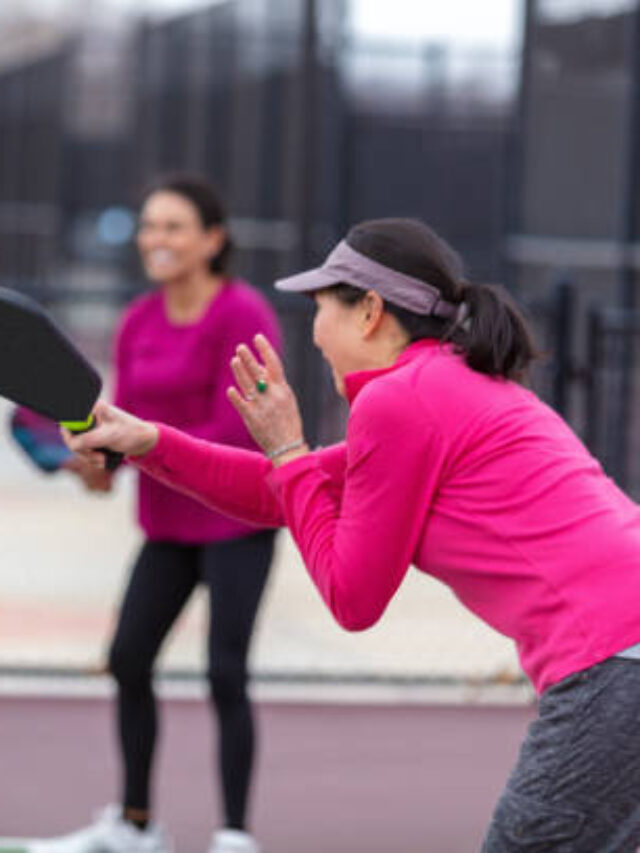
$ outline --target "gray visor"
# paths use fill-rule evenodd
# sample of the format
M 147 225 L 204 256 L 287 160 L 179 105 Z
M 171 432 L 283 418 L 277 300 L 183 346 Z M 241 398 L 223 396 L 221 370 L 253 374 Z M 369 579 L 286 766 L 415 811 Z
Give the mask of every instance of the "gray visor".
M 434 286 L 385 266 L 352 249 L 345 241 L 341 241 L 329 255 L 322 266 L 287 278 L 276 280 L 275 287 L 280 290 L 291 292 L 312 292 L 341 283 L 345 283 L 364 290 L 374 290 L 385 300 L 415 313 L 425 315 L 433 315 L 444 318 L 457 318 L 460 306 L 443 300 L 439 290 Z

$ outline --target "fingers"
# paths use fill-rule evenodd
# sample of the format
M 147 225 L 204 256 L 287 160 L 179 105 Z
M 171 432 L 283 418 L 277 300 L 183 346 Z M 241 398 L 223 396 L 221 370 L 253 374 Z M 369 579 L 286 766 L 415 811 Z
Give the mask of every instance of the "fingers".
M 279 382 L 285 381 L 285 376 L 281 360 L 272 346 L 264 335 L 259 334 L 254 337 L 255 345 L 263 361 L 262 365 L 246 344 L 241 344 L 237 347 L 236 358 L 240 359 L 248 377 L 253 385 L 259 380 L 267 378 L 269 380 Z
M 105 460 L 104 454 L 98 448 L 108 446 L 111 431 L 110 422 L 112 407 L 104 401 L 97 401 L 92 413 L 94 420 L 93 425 L 90 429 L 76 433 L 61 427 L 61 433 L 66 446 L 80 457 L 93 469 L 103 468 Z
M 61 436 L 67 448 L 75 454 L 74 458 L 70 460 L 67 466 L 70 470 L 80 473 L 84 466 L 89 466 L 95 468 L 100 466 L 103 455 L 83 446 L 81 437 L 74 434 L 62 426 L 60 429 Z
M 264 378 L 265 374 L 265 369 L 257 360 L 247 345 L 241 343 L 237 348 L 235 358 L 239 360 L 243 368 L 245 380 L 249 384 L 246 388 L 242 386 L 243 391 L 250 391 L 255 390 L 255 385 L 258 380 Z
M 83 479 L 86 487 L 89 491 L 105 493 L 112 491 L 113 483 L 113 477 L 111 473 L 102 469 L 95 469 L 93 468 L 87 471 Z
M 105 455 L 99 451 L 87 450 L 75 450 L 71 447 L 75 455 L 65 463 L 64 468 L 84 480 L 87 471 L 97 471 L 104 470 L 106 462 Z
M 99 421 L 103 420 L 105 416 L 107 416 L 112 406 L 104 400 L 98 399 L 95 404 L 93 410 L 94 415 Z
M 232 357 L 231 366 L 234 377 L 245 399 L 251 399 L 255 390 L 255 385 L 256 381 L 253 377 L 240 354 Z
M 283 381 L 285 376 L 281 360 L 272 346 L 264 335 L 258 334 L 254 339 L 256 347 L 263 360 L 268 373 L 269 377 L 276 381 Z
M 74 433 L 61 426 L 60 431 L 65 444 L 72 451 L 88 459 L 92 453 L 95 447 L 99 446 L 99 440 L 96 435 L 96 431 L 100 427 L 96 427 L 89 432 L 78 433 Z
M 234 386 L 227 388 L 227 397 L 243 419 L 247 424 L 247 420 L 250 416 L 250 400 L 247 400 Z

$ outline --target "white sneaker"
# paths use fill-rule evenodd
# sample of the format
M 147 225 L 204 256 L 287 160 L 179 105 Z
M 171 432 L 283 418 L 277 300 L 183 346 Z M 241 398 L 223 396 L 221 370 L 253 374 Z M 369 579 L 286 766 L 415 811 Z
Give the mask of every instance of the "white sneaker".
M 255 839 L 248 833 L 240 830 L 228 829 L 217 831 L 214 835 L 209 849 L 209 853 L 260 853 L 260 847 Z
M 122 819 L 120 806 L 108 806 L 99 816 L 95 823 L 84 829 L 66 836 L 55 839 L 32 841 L 28 848 L 29 853 L 172 853 L 172 846 L 158 825 L 150 823 L 145 830 L 140 830 L 130 823 Z

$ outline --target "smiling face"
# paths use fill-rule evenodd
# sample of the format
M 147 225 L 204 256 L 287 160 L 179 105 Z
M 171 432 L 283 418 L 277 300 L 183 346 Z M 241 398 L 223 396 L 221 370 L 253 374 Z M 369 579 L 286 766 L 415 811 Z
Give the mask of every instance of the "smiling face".
M 141 211 L 137 240 L 137 245 L 146 274 L 151 280 L 162 284 L 189 278 L 198 273 L 210 274 L 209 262 L 220 250 L 225 238 L 224 229 L 220 227 L 204 228 L 197 207 L 191 201 L 177 193 L 161 190 L 152 193 L 146 200 Z

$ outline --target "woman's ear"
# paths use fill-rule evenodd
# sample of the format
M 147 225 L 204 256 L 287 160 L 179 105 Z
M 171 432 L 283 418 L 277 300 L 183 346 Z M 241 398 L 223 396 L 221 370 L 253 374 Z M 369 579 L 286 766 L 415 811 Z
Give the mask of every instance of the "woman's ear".
M 226 228 L 217 225 L 206 228 L 206 252 L 208 259 L 212 260 L 213 258 L 217 257 L 226 242 L 227 236 Z
M 384 314 L 384 303 L 382 297 L 375 291 L 369 290 L 360 304 L 362 307 L 362 328 L 365 337 L 368 337 L 376 331 L 380 325 Z

